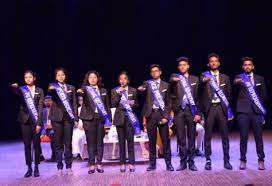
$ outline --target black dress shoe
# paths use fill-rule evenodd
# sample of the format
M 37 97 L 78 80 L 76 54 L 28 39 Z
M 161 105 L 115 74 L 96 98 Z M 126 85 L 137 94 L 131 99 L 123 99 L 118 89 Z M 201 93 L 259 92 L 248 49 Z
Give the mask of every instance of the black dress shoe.
M 36 167 L 34 170 L 34 177 L 39 177 L 40 176 L 39 171 L 38 167 L 37 169 Z
M 186 163 L 182 163 L 177 167 L 176 171 L 181 171 L 187 169 L 187 164 Z
M 93 169 L 91 170 L 90 171 L 89 169 L 88 174 L 94 174 L 95 172 L 95 170 Z
M 211 170 L 211 162 L 209 161 L 207 162 L 206 162 L 205 166 L 205 170 Z
M 40 155 L 40 159 L 39 157 L 40 162 L 44 161 L 45 159 L 43 155 Z
M 224 162 L 224 168 L 230 170 L 234 169 L 233 168 L 231 164 L 230 165 L 229 161 L 225 161 L 227 162 Z
M 150 165 L 147 167 L 147 171 L 151 171 L 156 170 L 156 166 L 154 165 Z
M 103 168 L 98 168 L 96 169 L 98 173 L 104 173 L 104 172 Z
M 24 176 L 25 177 L 30 177 L 32 174 L 32 169 L 28 169 Z
M 168 171 L 174 171 L 174 169 L 172 165 L 171 164 L 167 164 L 166 169 Z
M 197 168 L 194 163 L 190 163 L 189 166 L 189 170 L 193 171 L 197 171 Z

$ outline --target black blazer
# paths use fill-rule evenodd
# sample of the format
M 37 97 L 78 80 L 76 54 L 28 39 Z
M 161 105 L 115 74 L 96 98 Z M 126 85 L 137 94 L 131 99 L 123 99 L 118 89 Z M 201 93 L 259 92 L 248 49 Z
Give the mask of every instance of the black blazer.
M 69 115 L 68 114 L 55 90 L 50 90 L 49 88 L 49 93 L 52 97 L 52 104 L 49 115 L 49 119 L 54 122 L 59 122 L 63 120 L 64 113 L 68 115 L 68 119 L 70 119 Z M 68 101 L 69 101 L 74 113 L 75 117 L 75 121 L 78 121 L 78 117 L 77 102 L 76 91 L 74 86 L 67 84 L 66 85 L 67 89 L 66 92 L 68 97 Z
M 83 97 L 83 103 L 82 108 L 80 113 L 79 118 L 83 120 L 93 120 L 94 118 L 95 111 L 96 107 L 95 104 L 92 99 L 91 100 L 87 94 L 86 90 L 86 86 L 82 86 L 81 89 L 82 89 L 84 93 L 80 95 L 84 96 Z M 105 106 L 105 108 L 110 117 L 110 121 L 111 120 L 111 116 L 110 103 L 108 94 L 106 89 L 104 88 L 99 87 L 99 91 L 101 96 L 101 98 Z M 85 129 L 88 126 L 84 126 Z
M 203 72 L 200 78 L 200 100 L 201 110 L 205 115 L 209 112 L 212 102 L 213 95 L 213 91 L 209 84 L 209 82 L 203 82 L 204 75 Z M 232 93 L 232 89 L 229 77 L 227 75 L 220 73 L 219 74 L 219 83 L 220 87 L 225 95 L 228 101 L 231 103 Z M 227 118 L 227 109 L 225 105 L 221 102 L 221 105 L 224 113 Z
M 173 80 L 174 77 L 178 77 L 178 74 L 172 74 L 170 78 L 171 91 L 172 109 L 175 112 L 181 110 L 182 101 L 184 96 L 184 92 L 183 88 L 180 83 L 180 81 L 173 81 Z M 197 76 L 189 75 L 188 80 L 190 84 L 192 91 L 192 95 L 194 99 L 197 109 L 197 113 L 195 114 L 201 115 L 201 113 L 199 103 L 198 89 L 199 87 L 199 79 Z
M 111 105 L 112 107 L 116 107 L 116 109 L 113 120 L 113 125 L 120 126 L 121 126 L 124 124 L 125 116 L 125 110 L 121 104 L 120 105 L 121 95 L 118 94 L 115 89 L 112 89 L 111 92 Z M 137 91 L 135 88 L 129 87 L 128 88 L 128 93 L 127 91 L 128 99 L 129 100 L 134 100 L 134 104 L 131 107 L 135 114 L 135 109 L 137 109 L 139 105 L 137 95 Z
M 30 114 L 27 106 L 22 93 L 20 89 L 19 90 L 19 86 L 18 88 L 12 88 L 15 94 L 19 96 L 19 110 L 18 114 L 17 121 L 22 124 L 25 124 L 31 116 Z M 38 112 L 38 121 L 37 125 L 41 125 L 42 123 L 42 113 L 44 97 L 44 94 L 42 89 L 38 87 L 35 87 L 34 103 Z
M 236 75 L 234 80 L 235 94 L 235 98 L 236 102 L 235 104 L 236 112 L 241 113 L 252 113 L 252 111 L 253 111 L 258 114 L 262 114 L 261 110 L 252 102 L 247 92 L 246 88 L 242 85 L 236 83 L 236 79 L 240 79 L 240 75 Z M 254 83 L 257 94 L 264 105 L 266 103 L 267 99 L 267 94 L 265 82 L 263 77 L 255 74 L 253 75 L 254 81 Z
M 170 95 L 170 89 L 169 83 L 166 82 L 161 80 L 159 90 L 165 103 L 165 109 L 163 113 L 162 114 L 163 118 L 168 119 L 169 119 L 170 115 L 171 108 Z M 145 81 L 142 86 L 145 88 L 146 88 L 146 94 L 144 103 L 142 111 L 142 116 L 146 117 L 147 118 L 151 115 L 153 107 L 153 94 L 151 89 L 148 83 L 148 81 Z

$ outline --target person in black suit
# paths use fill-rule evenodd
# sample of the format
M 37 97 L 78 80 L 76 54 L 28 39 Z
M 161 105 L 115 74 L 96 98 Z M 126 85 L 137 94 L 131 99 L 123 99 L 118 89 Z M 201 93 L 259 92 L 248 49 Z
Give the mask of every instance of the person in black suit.
M 198 102 L 198 94 L 199 78 L 188 73 L 190 66 L 188 57 L 181 57 L 177 59 L 178 65 L 179 74 L 172 74 L 170 78 L 172 103 L 172 109 L 174 112 L 174 124 L 176 125 L 178 142 L 180 150 L 180 166 L 175 170 L 179 171 L 183 170 L 187 168 L 187 164 L 188 162 L 189 169 L 193 171 L 197 171 L 197 168 L 194 163 L 195 142 L 196 130 L 196 122 L 200 121 L 201 117 L 201 113 L 199 109 Z M 192 109 L 180 81 L 180 75 L 186 78 L 191 88 L 191 92 L 196 106 L 196 110 L 194 112 Z M 188 149 L 186 142 L 186 137 L 188 142 Z M 187 126 L 187 132 L 185 131 Z
M 40 162 L 40 139 L 42 119 L 42 112 L 44 95 L 43 90 L 35 85 L 36 76 L 34 72 L 29 70 L 24 73 L 24 79 L 26 86 L 30 92 L 34 101 L 35 106 L 38 113 L 37 121 L 33 118 L 28 107 L 26 103 L 22 92 L 19 87 L 17 83 L 11 85 L 16 95 L 18 95 L 20 101 L 19 105 L 19 111 L 17 120 L 21 125 L 22 136 L 24 144 L 25 156 L 26 165 L 28 166 L 28 169 L 24 176 L 29 178 L 32 174 L 32 155 L 34 156 L 34 165 L 35 163 L 34 172 L 34 176 L 37 177 L 40 175 L 38 166 Z M 33 146 L 34 154 L 32 154 L 32 144 Z
M 120 171 L 125 173 L 126 167 L 125 168 L 126 162 L 126 143 L 127 141 L 128 151 L 128 161 L 130 172 L 134 172 L 135 170 L 134 166 L 135 162 L 134 143 L 134 135 L 135 131 L 133 125 L 126 114 L 126 110 L 125 109 L 120 102 L 121 100 L 122 92 L 125 92 L 130 103 L 129 103 L 134 113 L 138 106 L 137 90 L 136 89 L 129 86 L 129 78 L 127 72 L 121 72 L 119 75 L 119 81 L 120 87 L 117 88 L 119 89 L 112 89 L 111 92 L 111 101 L 112 107 L 116 107 L 115 115 L 114 116 L 113 121 L 113 125 L 115 125 L 117 130 L 118 136 L 119 147 L 120 161 L 121 166 Z
M 51 158 L 46 161 L 51 162 L 55 162 L 56 156 L 56 150 L 54 136 L 54 132 L 51 121 L 50 122 L 49 115 L 52 103 L 52 97 L 50 95 L 46 95 L 44 99 L 44 103 L 45 107 L 43 108 L 42 119 L 43 126 L 45 130 L 46 134 L 50 139 L 51 140 L 50 143 L 52 153 L 51 154 Z
M 156 153 L 157 131 L 158 128 L 162 140 L 163 146 L 163 151 L 164 157 L 166 164 L 166 169 L 169 171 L 175 171 L 171 163 L 171 151 L 169 135 L 169 129 L 168 122 L 170 118 L 170 99 L 169 84 L 166 82 L 161 80 L 161 73 L 162 75 L 161 67 L 157 64 L 152 64 L 149 68 L 152 79 L 149 81 L 153 81 L 158 88 L 165 106 L 163 110 L 156 101 L 151 88 L 148 81 L 145 81 L 142 85 L 138 87 L 138 90 L 143 92 L 144 91 L 146 92 L 144 105 L 142 111 L 142 115 L 146 118 L 147 122 L 146 126 L 148 134 L 149 140 L 149 165 L 146 171 L 151 171 L 156 169 Z
M 236 96 L 236 107 L 237 119 L 240 130 L 240 157 L 241 163 L 239 168 L 242 170 L 246 169 L 246 161 L 247 145 L 250 125 L 252 127 L 256 145 L 259 166 L 259 170 L 265 170 L 264 161 L 265 156 L 264 151 L 262 133 L 262 118 L 265 116 L 262 112 L 251 99 L 248 93 L 246 88 L 243 84 L 244 82 L 241 78 L 241 74 L 235 77 L 234 81 Z M 267 101 L 267 95 L 265 83 L 264 78 L 254 73 L 254 68 L 253 59 L 250 57 L 246 57 L 242 59 L 242 68 L 244 72 L 250 79 L 255 88 L 257 94 L 261 102 L 264 103 Z
M 219 127 L 222 140 L 224 157 L 224 168 L 231 170 L 232 166 L 229 161 L 230 160 L 229 151 L 228 123 L 228 117 L 227 108 L 216 93 L 214 92 L 209 83 L 211 79 L 210 77 L 206 78 L 203 73 L 200 79 L 200 87 L 201 99 L 200 97 L 201 103 L 201 110 L 204 114 L 205 122 L 205 129 L 204 144 L 206 160 L 205 169 L 207 170 L 211 170 L 211 143 L 213 128 L 216 123 Z M 214 76 L 216 82 L 220 88 L 221 88 L 227 99 L 230 102 L 232 95 L 232 90 L 230 80 L 228 76 L 219 72 L 219 68 L 220 64 L 219 57 L 217 54 L 213 53 L 208 56 L 208 65 L 210 73 Z
M 50 84 L 48 89 L 49 93 L 52 97 L 53 102 L 50 110 L 49 117 L 51 121 L 53 127 L 56 146 L 56 158 L 58 171 L 56 175 L 60 176 L 62 175 L 63 163 L 62 161 L 63 157 L 63 152 L 64 154 L 66 167 L 68 175 L 73 175 L 72 168 L 72 163 L 73 159 L 72 152 L 72 137 L 73 129 L 74 125 L 77 125 L 78 120 L 77 107 L 77 103 L 76 92 L 75 87 L 66 83 L 67 73 L 64 68 L 57 68 L 55 71 L 55 79 L 57 84 L 66 92 L 68 100 L 71 108 L 75 118 L 71 118 L 58 95 L 54 86 Z
M 86 135 L 87 142 L 87 146 L 89 158 L 89 169 L 88 173 L 92 175 L 95 171 L 95 165 L 97 165 L 96 169 L 98 173 L 103 173 L 104 171 L 102 167 L 102 163 L 104 143 L 103 141 L 105 134 L 104 125 L 106 121 L 102 114 L 100 114 L 93 100 L 86 91 L 86 86 L 92 87 L 101 98 L 106 110 L 111 118 L 110 103 L 108 93 L 106 89 L 101 87 L 103 86 L 101 78 L 98 72 L 94 71 L 90 71 L 86 73 L 83 85 L 77 92 L 83 96 L 83 103 L 81 111 L 79 116 L 83 123 L 83 127 L 85 131 Z

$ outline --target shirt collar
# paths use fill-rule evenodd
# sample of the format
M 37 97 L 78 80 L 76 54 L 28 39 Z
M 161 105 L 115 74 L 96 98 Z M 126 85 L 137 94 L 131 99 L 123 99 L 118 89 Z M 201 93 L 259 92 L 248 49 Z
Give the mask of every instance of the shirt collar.
M 212 75 L 214 75 L 218 76 L 219 75 L 219 71 L 216 72 L 210 71 Z

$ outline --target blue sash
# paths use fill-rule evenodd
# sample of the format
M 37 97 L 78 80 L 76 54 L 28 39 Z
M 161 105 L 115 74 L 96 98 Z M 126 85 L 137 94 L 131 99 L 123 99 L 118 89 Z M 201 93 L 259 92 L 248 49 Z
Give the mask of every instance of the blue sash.
M 192 94 L 192 90 L 190 85 L 188 81 L 183 75 L 179 74 L 180 82 L 180 83 L 183 88 L 183 90 L 185 94 L 190 105 L 191 111 L 193 116 L 195 116 L 197 111 L 197 108 Z
M 126 117 L 127 115 L 129 119 L 135 130 L 135 134 L 137 135 L 141 133 L 140 126 L 138 119 L 135 114 L 134 114 L 132 109 L 130 105 L 128 104 L 128 100 L 129 101 L 127 96 L 125 92 L 123 90 L 121 93 L 121 99 L 120 103 L 126 111 Z M 119 87 L 116 87 L 118 88 L 115 88 L 116 91 Z
M 32 96 L 30 91 L 28 87 L 27 86 L 23 86 L 19 88 L 21 89 L 19 90 L 21 90 L 26 104 L 29 112 L 31 116 L 35 123 L 36 125 L 38 121 L 38 113 L 37 109 L 35 105 L 33 96 Z
M 212 79 L 209 82 L 209 84 L 212 89 L 217 95 L 220 99 L 223 104 L 227 107 L 227 110 L 228 120 L 232 120 L 234 118 L 233 114 L 229 105 L 229 102 L 226 97 L 223 91 L 218 85 L 215 78 L 211 73 L 212 72 L 206 71 L 208 72 L 204 72 L 204 77 L 206 78 L 210 77 Z
M 257 93 L 255 87 L 252 83 L 249 77 L 244 73 L 240 75 L 241 79 L 245 82 L 243 84 L 246 89 L 248 94 L 249 94 L 249 98 L 250 97 L 252 102 L 260 109 L 263 115 L 263 118 L 266 114 L 266 110 L 262 103 L 262 102 Z M 263 124 L 264 122 L 264 117 L 263 119 Z
M 89 86 L 86 86 L 87 94 L 91 100 L 93 100 L 94 103 L 99 113 L 99 114 L 103 115 L 103 116 L 105 120 L 105 124 L 103 124 L 107 127 L 110 127 L 111 126 L 110 117 L 106 110 L 103 102 L 100 95 L 95 91 L 93 87 Z
M 148 83 L 151 89 L 154 99 L 154 105 L 155 105 L 160 108 L 161 112 L 163 112 L 165 108 L 165 104 L 162 96 L 157 85 L 156 84 L 153 80 L 148 80 Z
M 75 120 L 75 117 L 74 112 L 71 106 L 69 100 L 68 102 L 68 98 L 67 94 L 63 88 L 57 83 L 52 83 L 52 84 L 54 87 L 58 96 L 60 99 L 66 111 L 72 120 Z

